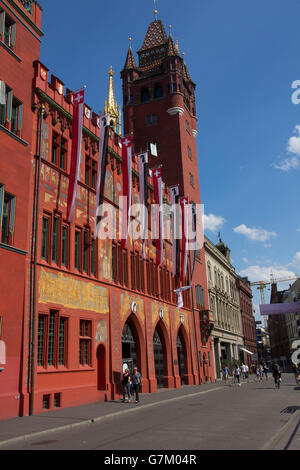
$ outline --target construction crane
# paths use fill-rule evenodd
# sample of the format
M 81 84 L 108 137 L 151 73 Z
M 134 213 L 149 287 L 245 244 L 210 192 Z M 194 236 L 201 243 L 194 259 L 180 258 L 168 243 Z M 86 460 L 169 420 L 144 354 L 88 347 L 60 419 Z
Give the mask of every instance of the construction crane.
M 265 298 L 265 294 L 264 290 L 268 284 L 269 285 L 275 283 L 284 282 L 292 280 L 295 280 L 299 278 L 299 276 L 295 276 L 282 279 L 274 279 L 273 274 L 272 272 L 271 275 L 271 280 L 269 281 L 256 281 L 249 284 L 252 286 L 258 286 L 257 289 L 260 290 L 261 300 L 261 304 L 265 304 L 266 303 Z

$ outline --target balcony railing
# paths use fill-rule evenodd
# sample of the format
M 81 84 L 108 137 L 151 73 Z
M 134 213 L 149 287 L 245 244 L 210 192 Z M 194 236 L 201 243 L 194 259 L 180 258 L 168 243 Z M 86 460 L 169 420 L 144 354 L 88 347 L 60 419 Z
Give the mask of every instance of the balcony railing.
M 29 13 L 32 14 L 33 6 L 33 0 L 18 0 Z

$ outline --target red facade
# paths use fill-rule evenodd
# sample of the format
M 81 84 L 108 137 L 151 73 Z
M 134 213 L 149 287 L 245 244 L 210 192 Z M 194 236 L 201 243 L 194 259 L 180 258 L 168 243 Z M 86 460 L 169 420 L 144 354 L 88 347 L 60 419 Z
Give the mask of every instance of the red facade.
M 239 293 L 240 307 L 242 323 L 244 345 L 244 349 L 248 350 L 257 356 L 257 349 L 256 334 L 255 319 L 253 313 L 252 299 L 253 297 L 249 282 L 246 278 L 237 278 L 237 286 Z M 252 355 L 244 351 L 244 363 L 250 367 L 253 362 Z
M 163 264 L 157 267 L 155 242 L 146 241 L 146 260 L 142 258 L 141 240 L 131 241 L 126 249 L 122 251 L 117 229 L 112 239 L 94 239 L 96 183 L 99 139 L 98 116 L 86 106 L 84 110 L 81 171 L 77 190 L 75 213 L 72 223 L 67 222 L 67 205 L 72 139 L 72 94 L 56 76 L 50 77 L 48 69 L 39 60 L 39 41 L 36 36 L 40 26 L 40 10 L 34 1 L 32 14 L 17 5 L 24 14 L 36 19 L 34 34 L 25 29 L 27 36 L 18 44 L 18 27 L 15 53 L 27 58 L 20 62 L 3 46 L 3 56 L 10 67 L 0 67 L 0 79 L 16 90 L 16 96 L 23 105 L 23 128 L 12 133 L 7 122 L 0 126 L 1 146 L 10 157 L 0 162 L 0 183 L 8 194 L 16 197 L 10 207 L 15 216 L 11 237 L 0 244 L 1 255 L 1 292 L 8 293 L 1 297 L 2 338 L 7 348 L 7 360 L 0 375 L 0 418 L 31 414 L 55 408 L 73 406 L 105 399 L 118 399 L 123 363 L 130 361 L 140 369 L 143 379 L 143 393 L 155 392 L 158 387 L 180 387 L 182 383 L 194 384 L 214 379 L 210 329 L 213 319 L 209 316 L 204 257 L 203 249 L 197 253 L 193 281 L 193 296 L 189 290 L 184 293 L 184 308 L 177 310 L 177 297 L 172 290 L 180 285 L 180 279 L 172 279 L 172 240 L 165 240 Z M 162 177 L 167 184 L 164 191 L 165 202 L 170 203 L 169 185 L 179 183 L 181 193 L 197 204 L 200 200 L 195 136 L 196 120 L 193 98 L 189 103 L 186 89 L 175 90 L 175 86 L 164 89 L 162 97 L 145 104 L 159 118 L 159 157 L 166 162 Z M 109 135 L 104 200 L 115 214 L 117 227 L 119 218 L 119 198 L 122 194 L 122 161 L 119 136 L 110 128 Z M 134 145 L 132 193 L 134 202 L 139 202 L 138 168 L 136 155 L 145 145 L 147 123 L 139 128 L 130 127 L 145 111 L 141 105 L 129 110 L 124 96 L 125 134 L 133 134 Z M 184 71 L 184 85 L 193 93 L 194 86 L 181 59 L 176 56 L 175 61 Z M 153 202 L 153 180 L 148 176 L 148 204 Z M 103 223 L 103 232 L 111 233 L 115 223 Z M 177 104 L 181 111 L 165 112 Z M 188 275 L 182 285 L 191 283 Z M 20 82 L 15 77 L 22 74 Z M 162 70 L 162 82 L 166 78 Z
M 32 167 L 32 136 L 34 131 L 33 116 L 31 105 L 32 93 L 33 61 L 39 58 L 41 35 L 41 10 L 37 4 L 33 3 L 28 11 L 20 1 L 12 2 L 3 0 L 0 5 L 0 86 L 0 138 L 1 148 L 0 171 L 0 293 L 0 321 L 2 325 L 0 329 L 0 339 L 5 344 L 6 358 L 2 358 L 0 377 L 0 417 L 3 419 L 22 414 L 23 405 L 22 388 L 22 381 L 26 372 L 22 366 L 22 350 L 24 346 L 23 328 L 28 296 L 26 271 L 28 267 L 30 244 L 30 224 L 32 212 L 30 201 L 30 182 Z

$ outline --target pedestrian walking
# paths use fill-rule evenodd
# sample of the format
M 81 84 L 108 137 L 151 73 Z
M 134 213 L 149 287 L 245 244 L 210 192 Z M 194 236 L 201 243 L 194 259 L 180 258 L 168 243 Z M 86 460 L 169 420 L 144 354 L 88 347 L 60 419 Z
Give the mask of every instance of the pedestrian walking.
M 223 376 L 223 380 L 226 382 L 224 383 L 228 383 L 229 374 L 229 370 L 227 366 L 228 365 L 225 365 L 222 370 Z
M 257 367 L 256 370 L 256 376 L 258 381 L 261 381 L 262 380 L 260 368 L 261 367 Z
M 246 371 L 246 378 L 248 381 L 249 373 L 249 369 L 248 365 L 245 365 Z
M 300 380 L 300 364 L 298 365 L 297 365 L 293 363 L 292 367 L 295 378 L 295 379 L 296 384 L 299 384 Z
M 240 381 L 241 369 L 237 364 L 234 372 L 234 374 L 236 379 L 238 383 L 238 386 L 241 386 Z
M 131 400 L 131 396 L 130 387 L 131 383 L 130 376 L 130 371 L 127 367 L 123 373 L 122 382 L 122 386 L 123 398 L 122 402 L 125 402 L 126 400 L 126 396 L 127 394 L 127 399 L 129 403 Z
M 244 364 L 243 363 L 241 367 L 242 375 L 243 380 L 246 380 L 246 372 L 247 368 L 246 370 L 246 365 Z
M 268 367 L 266 363 L 264 363 L 263 368 L 263 369 L 265 376 L 266 380 L 268 380 L 269 367 Z
M 280 388 L 281 376 L 281 370 L 279 364 L 275 362 L 272 367 L 272 372 L 274 380 L 275 386 L 275 388 Z
M 131 381 L 135 395 L 136 398 L 135 403 L 139 403 L 139 391 L 141 390 L 142 380 L 140 372 L 138 372 L 138 368 L 134 366 L 133 373 L 131 376 Z

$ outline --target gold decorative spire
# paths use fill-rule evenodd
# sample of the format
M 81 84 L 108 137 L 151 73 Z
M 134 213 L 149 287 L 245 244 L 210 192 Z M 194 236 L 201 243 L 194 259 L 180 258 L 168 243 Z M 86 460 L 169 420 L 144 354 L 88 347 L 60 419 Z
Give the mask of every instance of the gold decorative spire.
M 177 38 L 176 42 L 176 46 L 175 47 L 177 52 L 179 53 L 179 43 Z
M 156 5 L 156 0 L 154 0 L 154 13 L 155 21 L 157 21 L 157 15 L 158 13 Z
M 114 129 L 115 132 L 117 132 L 117 125 L 119 128 L 119 135 L 121 135 L 121 125 L 120 118 L 118 114 L 118 108 L 117 103 L 114 97 L 114 89 L 113 80 L 114 72 L 111 65 L 109 72 L 108 71 L 109 79 L 109 84 L 108 97 L 106 101 L 105 100 L 104 110 L 104 114 L 109 114 L 110 116 L 111 124 Z

